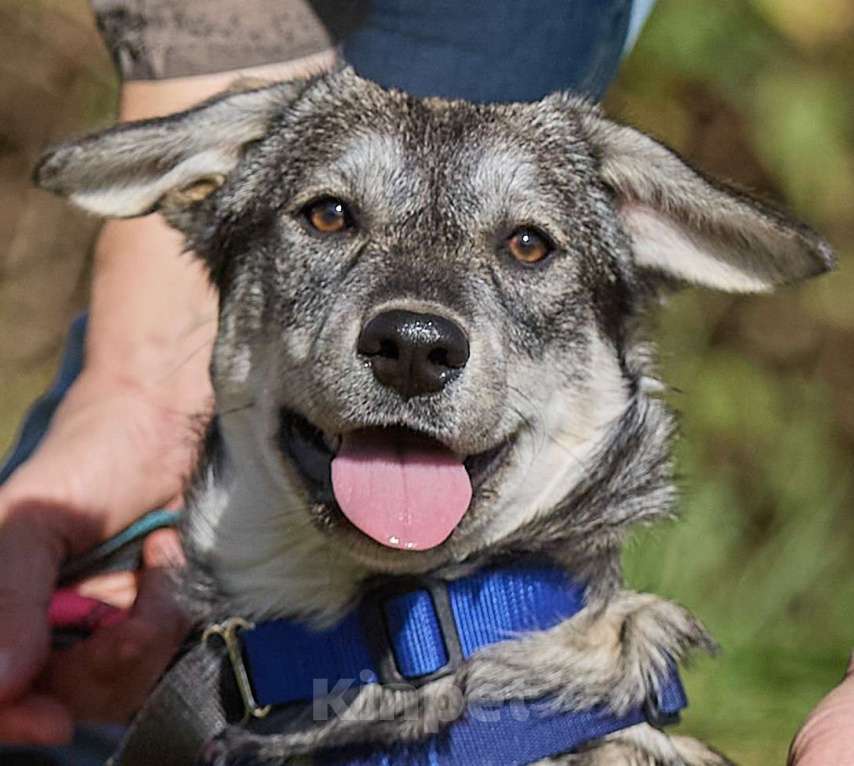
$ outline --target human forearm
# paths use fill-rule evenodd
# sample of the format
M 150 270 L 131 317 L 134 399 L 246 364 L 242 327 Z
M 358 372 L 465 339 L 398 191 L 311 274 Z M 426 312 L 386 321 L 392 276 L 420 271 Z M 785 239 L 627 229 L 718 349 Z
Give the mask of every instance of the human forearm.
M 92 289 L 85 375 L 162 394 L 180 409 L 195 408 L 208 397 L 207 364 L 216 326 L 216 295 L 209 285 L 202 266 L 190 253 L 182 253 L 182 239 L 155 214 L 141 219 L 111 222 L 105 225 L 97 243 Z

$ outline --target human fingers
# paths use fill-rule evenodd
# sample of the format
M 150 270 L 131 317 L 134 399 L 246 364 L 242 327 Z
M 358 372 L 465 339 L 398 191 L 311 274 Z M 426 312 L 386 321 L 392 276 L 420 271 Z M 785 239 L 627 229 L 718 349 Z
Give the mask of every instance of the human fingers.
M 67 649 L 53 654 L 40 682 L 40 688 L 63 702 L 78 720 L 124 722 L 138 709 L 178 649 L 189 627 L 189 621 L 174 599 L 172 569 L 184 559 L 173 530 L 158 530 L 145 541 L 143 554 L 146 566 L 140 578 L 138 598 L 126 619 L 98 630 L 89 638 Z
M 854 654 L 852 654 L 845 677 L 842 682 L 825 697 L 810 714 L 793 741 L 789 758 L 789 766 L 841 766 L 854 763 Z
M 60 514 L 58 509 L 47 507 L 44 503 L 15 496 L 13 492 L 5 491 L 0 494 L 0 704 L 14 699 L 23 693 L 46 659 L 49 643 L 47 612 L 59 565 L 64 556 L 64 546 L 61 535 L 54 530 L 52 518 Z
M 75 587 L 75 591 L 83 597 L 97 600 L 121 609 L 130 609 L 137 595 L 138 585 L 138 578 L 136 572 L 122 571 L 105 573 L 89 578 Z
M 69 742 L 73 734 L 73 722 L 66 708 L 54 699 L 45 695 L 32 693 L 7 706 L 0 706 L 0 742 L 21 744 L 44 745 L 57 745 Z
M 31 498 L 13 481 L 0 490 L 0 742 L 61 743 L 70 739 L 72 731 L 71 715 L 61 704 L 44 696 L 31 694 L 28 689 L 46 661 L 49 648 L 47 611 L 59 565 L 64 556 L 61 523 L 63 509 L 57 504 Z

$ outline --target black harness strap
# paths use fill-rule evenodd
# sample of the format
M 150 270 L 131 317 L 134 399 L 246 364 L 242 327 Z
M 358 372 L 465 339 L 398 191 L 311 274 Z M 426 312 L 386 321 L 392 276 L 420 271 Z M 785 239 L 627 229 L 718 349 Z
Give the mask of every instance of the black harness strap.
M 223 649 L 200 643 L 180 659 L 164 677 L 149 697 L 135 718 L 118 750 L 108 763 L 112 766 L 189 766 L 197 761 L 201 748 L 226 726 L 226 714 L 221 705 L 221 674 L 224 653 Z

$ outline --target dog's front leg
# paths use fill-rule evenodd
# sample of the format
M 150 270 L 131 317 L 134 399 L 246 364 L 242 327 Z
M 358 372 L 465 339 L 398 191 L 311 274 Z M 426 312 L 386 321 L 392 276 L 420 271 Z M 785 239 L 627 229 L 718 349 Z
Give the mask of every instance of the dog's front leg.
M 531 766 L 734 766 L 731 762 L 699 741 L 683 736 L 670 736 L 644 723 L 604 739 L 581 752 L 567 754 L 542 760 Z
M 576 615 L 553 628 L 487 647 L 476 654 L 466 666 L 462 680 L 468 702 L 548 698 L 556 710 L 575 710 L 603 706 L 620 715 L 650 699 L 680 660 L 693 650 L 715 651 L 716 645 L 702 625 L 684 608 L 654 595 L 620 590 L 605 602 L 590 604 Z
M 299 755 L 289 756 L 276 752 L 271 753 L 269 745 L 264 741 L 269 738 L 262 738 L 238 727 L 229 727 L 205 746 L 194 766 L 314 766 L 311 756 Z
M 550 630 L 486 649 L 468 669 L 467 698 L 550 698 L 557 709 L 583 709 L 604 705 L 619 715 L 645 702 L 656 690 L 656 679 L 661 679 L 691 650 L 715 651 L 716 645 L 702 626 L 686 609 L 653 595 L 622 591 L 601 604 L 593 604 L 572 618 Z M 647 724 L 639 724 L 587 745 L 583 750 L 543 760 L 535 766 L 727 766 L 729 761 L 696 739 L 671 735 Z

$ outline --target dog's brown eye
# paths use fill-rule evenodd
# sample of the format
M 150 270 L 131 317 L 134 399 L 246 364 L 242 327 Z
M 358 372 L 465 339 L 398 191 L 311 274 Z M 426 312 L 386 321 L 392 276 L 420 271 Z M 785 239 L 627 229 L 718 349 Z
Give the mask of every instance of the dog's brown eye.
M 347 207 L 341 200 L 330 197 L 326 197 L 311 203 L 304 209 L 305 218 L 315 230 L 324 234 L 341 232 L 352 227 L 352 218 Z
M 547 257 L 554 249 L 554 245 L 547 236 L 532 228 L 523 227 L 515 230 L 507 240 L 507 244 L 511 254 L 515 259 L 523 263 L 536 263 Z

